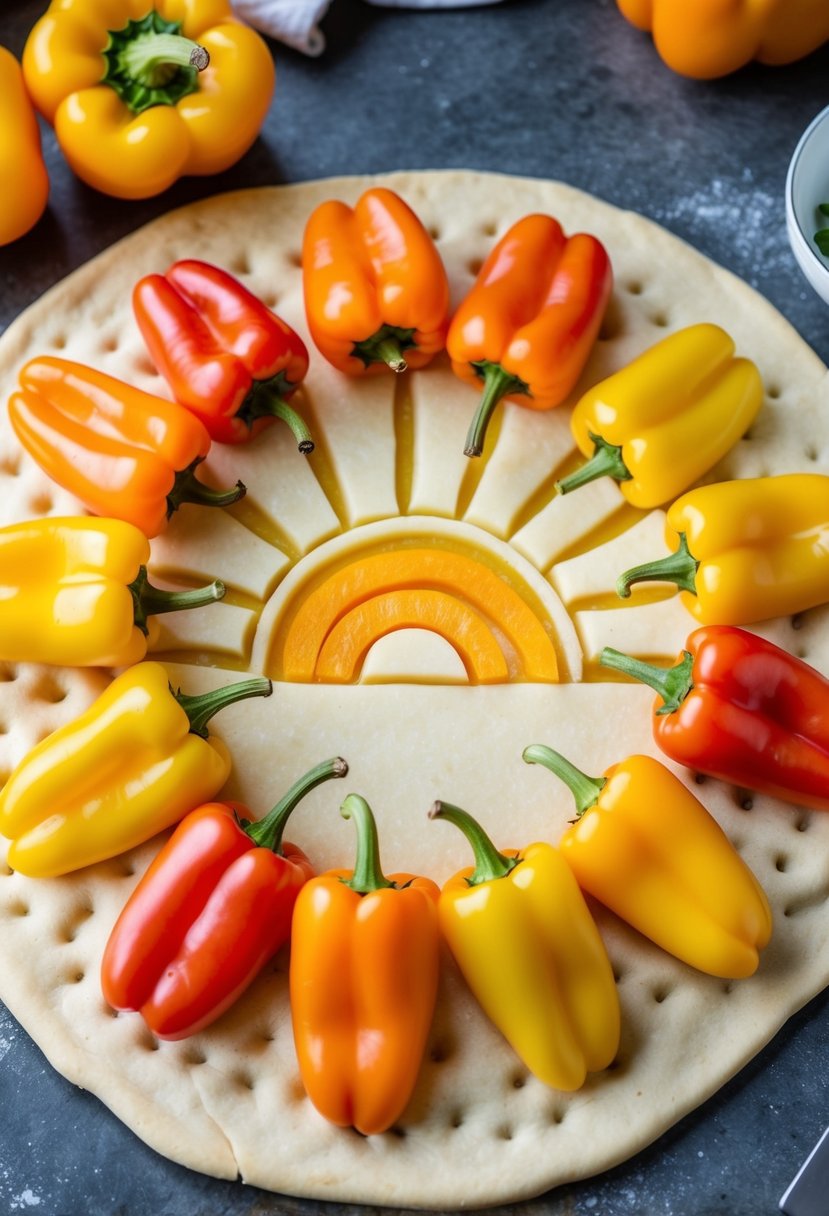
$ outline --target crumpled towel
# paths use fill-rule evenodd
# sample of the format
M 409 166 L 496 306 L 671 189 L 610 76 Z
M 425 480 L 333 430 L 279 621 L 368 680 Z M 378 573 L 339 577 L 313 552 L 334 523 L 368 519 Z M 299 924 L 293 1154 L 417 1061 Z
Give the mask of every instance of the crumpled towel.
M 234 0 L 234 7 L 239 16 L 261 32 L 298 50 L 312 56 L 319 56 L 325 48 L 325 38 L 318 27 L 332 0 Z M 401 8 L 454 8 L 495 3 L 499 0 L 367 0 L 371 4 Z

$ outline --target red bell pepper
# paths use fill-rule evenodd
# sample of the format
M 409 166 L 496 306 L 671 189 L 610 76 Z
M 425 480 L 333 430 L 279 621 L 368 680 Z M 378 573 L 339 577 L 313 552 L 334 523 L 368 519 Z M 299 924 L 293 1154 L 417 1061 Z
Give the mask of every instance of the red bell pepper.
M 215 441 L 234 444 L 249 439 L 277 416 L 291 426 L 301 452 L 308 453 L 315 447 L 304 421 L 288 403 L 308 371 L 308 350 L 299 335 L 226 271 L 202 261 L 185 260 L 174 263 L 165 274 L 149 274 L 137 282 L 132 296 L 135 316 L 154 364 L 167 381 L 176 400 L 200 418 Z
M 659 694 L 653 713 L 654 738 L 661 749 L 673 760 L 710 776 L 790 802 L 829 810 L 829 681 L 812 667 L 763 638 L 733 626 L 707 626 L 691 632 L 678 666 L 665 670 L 610 649 L 602 650 L 601 663 L 651 685 Z
M 309 791 L 330 778 L 346 776 L 348 765 L 339 757 L 316 766 L 296 783 L 262 821 L 252 823 L 243 817 L 248 811 L 238 804 L 206 803 L 186 816 L 147 870 L 118 918 L 105 949 L 101 974 L 103 996 L 115 1010 L 139 1011 L 154 1034 L 163 1039 L 182 1039 L 208 1026 L 236 1000 L 289 937 L 294 904 L 302 886 L 313 874 L 311 863 L 302 850 L 281 840 L 284 826 L 292 810 Z

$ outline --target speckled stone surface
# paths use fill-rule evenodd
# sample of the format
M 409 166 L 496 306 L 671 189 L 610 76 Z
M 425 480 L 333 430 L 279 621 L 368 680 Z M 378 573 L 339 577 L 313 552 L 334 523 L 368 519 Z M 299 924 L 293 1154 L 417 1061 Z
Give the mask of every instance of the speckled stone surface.
M 114 241 L 172 207 L 223 190 L 326 176 L 400 169 L 465 167 L 560 179 L 619 205 L 648 215 L 745 279 L 767 296 L 829 363 L 829 313 L 801 277 L 786 241 L 783 190 L 787 165 L 800 133 L 827 101 L 829 46 L 789 69 L 749 68 L 723 81 L 701 84 L 676 77 L 657 60 L 648 38 L 625 24 L 611 0 L 507 0 L 499 6 L 432 12 L 378 9 L 358 0 L 334 0 L 323 27 L 329 49 L 316 61 L 276 46 L 278 90 L 261 139 L 234 169 L 214 179 L 184 181 L 160 198 L 131 204 L 99 196 L 70 177 L 49 131 L 43 133 L 52 189 L 49 211 L 30 236 L 0 251 L 0 330 L 55 281 Z M 607 1174 L 503 1211 L 524 1216 L 755 1216 L 776 1211 L 779 1197 L 829 1120 L 829 996 L 824 994 L 788 1023 L 769 1047 L 709 1102 L 637 1157 Z M 284 1198 L 195 1175 L 154 1155 L 96 1101 L 55 1074 L 29 1038 L 0 1005 L 0 1210 L 50 1216 L 252 1216 L 267 1213 L 350 1216 L 357 1208 Z M 46 1 L 12 0 L 0 12 L 0 42 L 18 52 Z

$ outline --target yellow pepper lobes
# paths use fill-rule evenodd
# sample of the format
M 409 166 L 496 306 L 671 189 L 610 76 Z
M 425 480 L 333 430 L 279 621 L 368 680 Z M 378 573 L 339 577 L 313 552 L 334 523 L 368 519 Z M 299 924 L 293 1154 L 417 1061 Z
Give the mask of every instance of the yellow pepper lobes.
M 558 493 L 567 493 L 601 476 L 610 475 L 620 483 L 621 492 L 634 507 L 651 508 L 670 502 L 716 464 L 751 425 L 762 403 L 763 387 L 757 367 L 748 359 L 734 357 L 734 341 L 720 327 L 705 323 L 683 329 L 660 341 L 626 366 L 589 390 L 575 406 L 570 425 L 579 449 L 591 459 L 557 484 Z
M 771 910 L 762 888 L 712 816 L 672 772 L 655 759 L 639 754 L 609 768 L 602 778 L 589 778 L 553 749 L 536 744 L 523 751 L 525 761 L 545 765 L 568 785 L 575 797 L 577 818 L 558 844 L 581 888 L 669 953 L 707 974 L 730 979 L 749 977 L 758 967 L 760 950 L 769 942 L 772 926 Z
M 438 907 L 442 932 L 474 996 L 531 1072 L 550 1087 L 570 1092 L 582 1087 L 588 1073 L 608 1067 L 617 1052 L 620 1035 L 620 1009 L 613 973 L 602 939 L 569 867 L 556 849 L 545 843 L 532 844 L 521 852 L 498 852 L 476 821 L 458 807 L 438 801 L 429 814 L 452 822 L 463 831 L 472 845 L 476 865 L 453 876 L 442 889 Z
M 225 588 L 219 581 L 193 591 L 165 592 L 148 583 L 146 565 L 150 555 L 150 544 L 139 528 L 120 520 L 83 517 L 73 518 L 48 517 L 0 528 L 0 659 L 77 666 L 128 666 L 142 659 L 159 632 L 156 621 L 147 618 L 162 613 L 200 606 L 222 598 Z
M 243 698 L 270 695 L 271 681 L 256 677 L 191 698 L 171 689 L 165 668 L 160 663 L 147 662 L 135 665 L 114 680 L 88 710 L 44 739 L 17 765 L 0 793 L 0 832 L 12 840 L 7 859 L 13 869 L 31 877 L 54 877 L 117 855 L 151 838 L 217 793 L 230 773 L 230 757 L 222 741 L 207 737 L 206 722 L 223 707 Z
M 268 110 L 274 87 L 274 65 L 268 46 L 256 32 L 236 20 L 226 0 L 55 0 L 31 31 L 24 50 L 23 68 L 28 89 L 39 111 L 54 125 L 58 141 L 73 171 L 91 186 L 115 197 L 142 198 L 158 194 L 184 175 L 211 175 L 232 166 L 252 144 Z
M 0 247 L 21 237 L 33 227 L 45 209 L 49 190 L 48 176 L 41 153 L 40 135 L 36 117 L 26 90 L 21 69 L 15 57 L 0 45 L 0 180 L 4 184 L 0 201 Z
M 687 609 L 703 624 L 739 625 L 797 613 L 829 601 L 829 476 L 818 474 L 791 474 L 718 483 L 692 490 L 675 501 L 667 512 L 667 538 L 676 551 L 667 557 L 630 569 L 617 579 L 617 591 L 622 598 L 630 595 L 630 587 L 638 581 L 675 581 Z

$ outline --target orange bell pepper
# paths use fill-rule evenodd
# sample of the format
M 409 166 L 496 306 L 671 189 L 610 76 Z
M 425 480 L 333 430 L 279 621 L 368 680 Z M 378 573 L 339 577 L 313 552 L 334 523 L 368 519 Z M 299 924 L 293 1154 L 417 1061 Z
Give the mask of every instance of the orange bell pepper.
M 635 27 L 652 32 L 657 51 L 666 64 L 677 73 L 700 79 L 710 79 L 732 73 L 753 59 L 769 65 L 782 65 L 796 61 L 821 46 L 829 37 L 829 7 L 824 0 L 616 0 L 620 11 Z
M 3 183 L 3 196 L 0 202 L 0 247 L 21 237 L 33 227 L 45 209 L 49 190 L 48 176 L 42 156 L 39 129 L 33 108 L 26 89 L 21 68 L 12 53 L 0 45 L 0 179 Z
M 449 291 L 446 273 L 434 242 L 413 210 L 393 191 L 380 187 L 367 190 L 352 208 L 335 199 L 321 204 L 308 219 L 303 240 L 302 265 L 306 313 L 310 333 L 319 350 L 335 367 L 349 375 L 374 374 L 389 367 L 396 372 L 424 366 L 443 348 L 448 317 Z
M 338 1126 L 352 1126 L 365 1135 L 380 1133 L 393 1125 L 406 1107 L 416 1081 L 436 999 L 439 967 L 438 888 L 431 880 L 402 873 L 385 878 L 380 867 L 376 827 L 371 810 L 363 797 L 351 794 L 343 801 L 342 815 L 354 818 L 358 842 L 354 872 L 334 871 L 310 880 L 300 891 L 294 911 L 290 968 L 290 1003 L 300 1072 L 307 1094 L 319 1112 Z
M 576 384 L 597 337 L 612 288 L 612 268 L 605 248 L 595 237 L 581 233 L 567 238 L 555 218 L 533 213 L 513 225 L 488 255 L 472 288 L 454 316 L 445 341 L 455 374 L 473 384 L 483 381 L 484 393 L 467 435 L 465 455 L 480 456 L 488 423 L 497 404 L 505 397 L 535 410 L 546 410 L 563 402 Z

